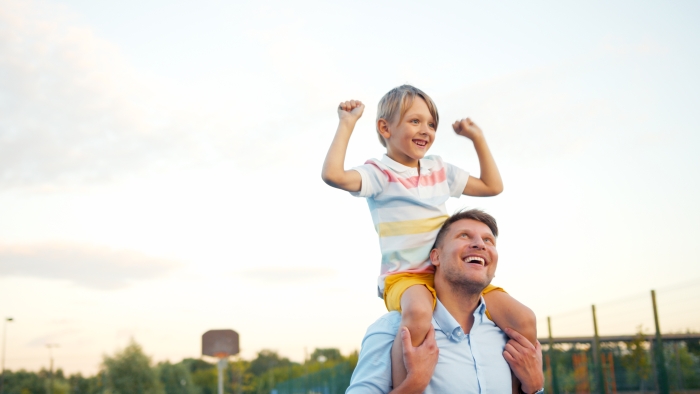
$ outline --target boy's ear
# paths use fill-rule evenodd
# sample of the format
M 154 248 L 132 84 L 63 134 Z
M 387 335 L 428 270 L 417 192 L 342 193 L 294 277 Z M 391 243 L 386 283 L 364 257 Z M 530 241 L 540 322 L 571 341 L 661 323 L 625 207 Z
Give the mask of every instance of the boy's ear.
M 434 266 L 438 266 L 440 265 L 439 258 L 439 253 L 437 249 L 432 249 L 430 253 L 430 258 L 431 262 Z
M 390 133 L 387 120 L 381 118 L 377 120 L 377 129 L 382 137 L 386 139 L 388 139 L 389 138 L 391 133 Z

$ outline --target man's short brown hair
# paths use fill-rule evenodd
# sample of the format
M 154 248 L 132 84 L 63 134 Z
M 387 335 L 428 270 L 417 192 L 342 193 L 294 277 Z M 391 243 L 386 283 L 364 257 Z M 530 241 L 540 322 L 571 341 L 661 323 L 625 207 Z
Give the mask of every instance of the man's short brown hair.
M 439 116 L 436 105 L 430 97 L 423 91 L 413 86 L 405 84 L 391 90 L 382 97 L 378 105 L 376 121 L 383 119 L 390 123 L 394 122 L 401 119 L 412 105 L 416 97 L 422 98 L 427 105 L 430 113 L 434 120 L 436 130 L 439 122 Z M 378 137 L 381 144 L 386 148 L 386 142 L 377 128 Z
M 454 223 L 461 220 L 468 219 L 474 220 L 486 224 L 489 228 L 495 237 L 498 237 L 498 227 L 495 218 L 489 214 L 479 209 L 470 209 L 468 210 L 460 210 L 447 219 L 438 233 L 436 239 L 433 249 L 438 248 L 442 243 L 445 235 L 448 231 L 450 226 Z

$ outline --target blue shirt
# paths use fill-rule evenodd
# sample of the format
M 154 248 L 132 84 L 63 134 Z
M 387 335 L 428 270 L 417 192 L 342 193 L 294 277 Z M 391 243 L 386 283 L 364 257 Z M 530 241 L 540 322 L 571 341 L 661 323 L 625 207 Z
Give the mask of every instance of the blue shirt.
M 491 393 L 496 394 L 511 393 L 511 375 L 510 368 L 502 355 L 508 337 L 485 315 L 486 306 L 483 298 L 474 313 L 474 324 L 469 334 L 465 334 L 456 320 L 438 300 L 433 316 L 432 322 L 439 351 L 439 358 L 432 378 L 424 393 Z M 393 311 L 384 315 L 369 327 L 363 341 L 358 363 L 352 375 L 351 383 L 345 394 L 386 393 L 392 390 L 391 367 L 391 348 L 401 322 L 400 312 Z

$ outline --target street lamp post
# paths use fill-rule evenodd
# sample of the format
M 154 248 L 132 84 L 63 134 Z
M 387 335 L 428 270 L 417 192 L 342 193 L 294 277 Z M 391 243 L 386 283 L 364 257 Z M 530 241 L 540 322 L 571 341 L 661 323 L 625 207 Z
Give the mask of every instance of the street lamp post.
M 49 379 L 48 394 L 52 394 L 53 392 L 53 363 L 52 348 L 55 348 L 59 346 L 58 344 L 46 344 L 46 347 L 49 349 L 50 361 Z
M 8 324 L 6 323 L 14 321 L 12 317 L 6 317 L 4 321 L 3 328 L 3 337 L 2 360 L 2 367 L 1 365 L 2 370 L 0 380 L 0 394 L 4 394 L 4 383 L 5 361 L 6 338 L 7 325 Z

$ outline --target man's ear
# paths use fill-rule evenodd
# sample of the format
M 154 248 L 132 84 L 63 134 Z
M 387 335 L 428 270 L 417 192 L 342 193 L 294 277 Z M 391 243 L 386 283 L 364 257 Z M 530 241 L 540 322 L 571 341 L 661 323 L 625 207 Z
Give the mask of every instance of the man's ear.
M 431 261 L 434 266 L 438 266 L 440 265 L 439 258 L 439 253 L 437 249 L 432 249 L 430 253 L 430 257 Z
M 377 129 L 382 137 L 386 139 L 390 137 L 391 133 L 390 133 L 388 125 L 389 125 L 387 120 L 382 118 L 381 118 L 377 120 Z

